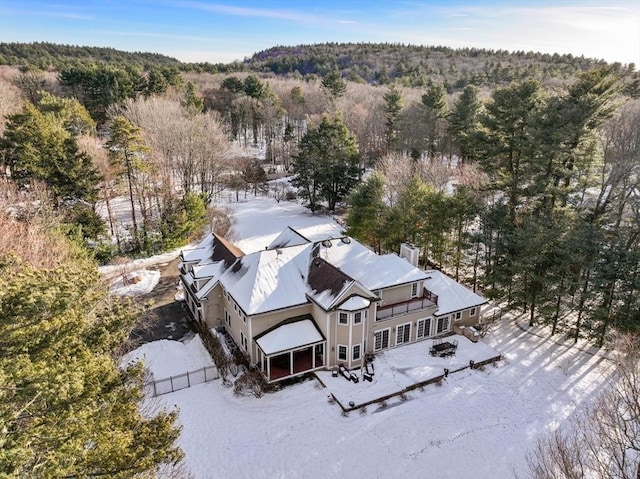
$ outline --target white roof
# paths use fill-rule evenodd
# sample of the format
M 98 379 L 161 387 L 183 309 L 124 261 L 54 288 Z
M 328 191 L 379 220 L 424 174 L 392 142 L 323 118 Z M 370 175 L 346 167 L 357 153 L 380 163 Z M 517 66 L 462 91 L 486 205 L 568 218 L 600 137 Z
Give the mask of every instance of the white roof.
M 256 340 L 259 346 L 266 355 L 270 355 L 295 348 L 302 347 L 323 341 L 324 339 L 313 322 L 309 319 L 303 320 L 283 325 L 273 330 Z
M 430 270 L 426 272 L 428 277 L 423 284 L 425 288 L 438 296 L 438 308 L 435 315 L 443 315 L 469 308 L 479 306 L 488 302 L 486 299 L 480 296 L 441 272 L 436 270 Z
M 353 239 L 347 243 L 340 239 L 333 239 L 331 247 L 321 247 L 319 256 L 340 269 L 345 273 L 358 281 L 365 287 L 371 291 L 425 279 L 427 275 L 404 259 L 394 254 L 378 255 Z
M 308 302 L 306 295 L 307 291 L 306 278 L 311 245 L 301 245 L 275 250 L 265 250 L 246 255 L 240 258 L 220 276 L 220 281 L 247 315 L 253 315 L 306 303 Z
M 339 309 L 347 311 L 354 311 L 366 308 L 370 305 L 370 300 L 361 296 L 353 296 L 347 300 L 339 306 Z
M 208 234 L 201 242 L 196 248 L 186 249 L 182 250 L 181 253 L 184 262 L 188 262 L 199 261 L 210 257 L 213 251 L 213 242 L 214 238 L 212 234 Z

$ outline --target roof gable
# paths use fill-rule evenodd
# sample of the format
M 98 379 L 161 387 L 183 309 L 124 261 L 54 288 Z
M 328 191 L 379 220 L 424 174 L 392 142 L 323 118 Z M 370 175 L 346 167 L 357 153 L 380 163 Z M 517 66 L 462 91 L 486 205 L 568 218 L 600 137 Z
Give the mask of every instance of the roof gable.
M 428 276 L 424 283 L 424 287 L 429 291 L 438 295 L 438 308 L 435 313 L 437 315 L 443 315 L 462 310 L 482 305 L 488 302 L 488 300 L 470 290 L 438 270 L 430 270 L 426 272 Z

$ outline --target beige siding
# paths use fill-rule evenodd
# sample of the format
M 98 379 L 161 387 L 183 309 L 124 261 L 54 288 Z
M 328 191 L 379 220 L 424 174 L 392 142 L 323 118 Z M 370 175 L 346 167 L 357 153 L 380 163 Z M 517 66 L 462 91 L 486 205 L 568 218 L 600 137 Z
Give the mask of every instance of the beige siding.
M 382 289 L 379 292 L 381 299 L 379 306 L 384 306 L 406 301 L 411 299 L 412 288 L 411 283 L 401 286 Z M 417 292 L 417 296 L 422 296 L 422 282 L 418 282 Z
M 366 352 L 370 353 L 374 351 L 374 333 L 386 329 L 390 329 L 389 348 L 398 346 L 397 341 L 397 337 L 398 327 L 406 324 L 410 324 L 410 330 L 409 343 L 418 340 L 417 335 L 417 321 L 431 317 L 432 319 L 430 332 L 426 337 L 430 336 L 435 333 L 435 320 L 432 315 L 436 308 L 434 307 L 409 314 L 396 316 L 396 317 L 382 321 L 370 321 L 370 327 L 367 336 L 367 347 Z M 426 338 L 418 338 L 421 340 Z
M 471 310 L 474 308 L 465 309 L 467 310 L 460 311 L 461 318 L 456 320 L 456 313 L 452 313 L 451 316 L 452 322 L 457 326 L 464 326 L 468 327 L 477 325 L 479 323 L 480 315 L 480 307 L 475 307 L 475 314 L 471 317 Z

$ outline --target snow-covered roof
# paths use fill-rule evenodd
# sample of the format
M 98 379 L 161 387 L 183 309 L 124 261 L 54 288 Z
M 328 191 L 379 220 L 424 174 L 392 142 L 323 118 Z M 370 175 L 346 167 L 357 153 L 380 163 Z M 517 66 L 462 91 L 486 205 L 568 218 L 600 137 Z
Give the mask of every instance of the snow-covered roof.
M 438 296 L 438 308 L 435 314 L 442 315 L 482 305 L 488 302 L 487 300 L 467 288 L 441 272 L 436 270 L 430 270 L 425 273 L 428 277 L 423 284 L 425 288 Z
M 290 246 L 296 246 L 310 243 L 310 240 L 301 235 L 300 233 L 290 227 L 288 227 L 280 233 L 272 242 L 267 248 L 269 250 L 273 249 L 282 248 Z
M 366 308 L 374 296 L 372 291 L 423 280 L 427 289 L 439 296 L 437 314 L 445 314 L 483 304 L 487 301 L 438 271 L 423 272 L 395 254 L 378 255 L 358 242 L 347 237 L 330 238 L 328 229 L 308 229 L 304 235 L 291 228 L 287 228 L 271 243 L 275 247 L 246 255 L 229 243 L 216 235 L 210 235 L 211 248 L 205 241 L 200 246 L 211 253 L 193 268 L 192 278 L 211 278 L 197 293 L 198 298 L 204 299 L 217 283 L 221 283 L 247 315 L 254 315 L 304 304 L 311 300 L 327 311 L 339 304 L 341 309 L 354 310 Z M 351 288 L 357 284 L 359 290 L 365 292 L 364 296 L 348 297 Z M 326 238 L 319 242 L 311 242 L 308 237 L 309 232 L 314 237 Z
M 354 311 L 366 308 L 370 305 L 371 301 L 368 299 L 358 295 L 356 295 L 351 297 L 344 302 L 339 305 L 339 309 L 347 311 Z
M 332 239 L 330 247 L 321 246 L 319 256 L 340 269 L 351 277 L 357 280 L 365 287 L 371 291 L 388 287 L 426 279 L 426 274 L 395 254 L 379 255 L 364 246 L 356 241 L 344 237 L 339 239 Z
M 314 323 L 310 318 L 282 325 L 259 337 L 256 341 L 258 345 L 266 355 L 270 355 L 296 348 L 311 345 L 323 341 L 324 338 Z
M 307 303 L 307 293 L 306 278 L 310 253 L 310 245 L 301 245 L 281 249 L 260 251 L 238 258 L 232 266 L 226 269 L 219 280 L 247 315 L 259 314 L 292 306 Z

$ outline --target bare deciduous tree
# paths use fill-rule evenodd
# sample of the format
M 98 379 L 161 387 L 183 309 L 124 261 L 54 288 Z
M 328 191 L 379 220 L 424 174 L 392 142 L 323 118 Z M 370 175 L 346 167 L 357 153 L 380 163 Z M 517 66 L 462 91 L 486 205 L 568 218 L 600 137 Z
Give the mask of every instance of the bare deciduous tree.
M 566 427 L 560 428 L 538 442 L 535 448 L 527 458 L 528 466 L 527 476 L 536 479 L 638 479 L 640 471 L 640 336 L 626 336 L 620 342 L 619 347 L 621 358 L 617 371 L 600 397 L 573 418 Z

